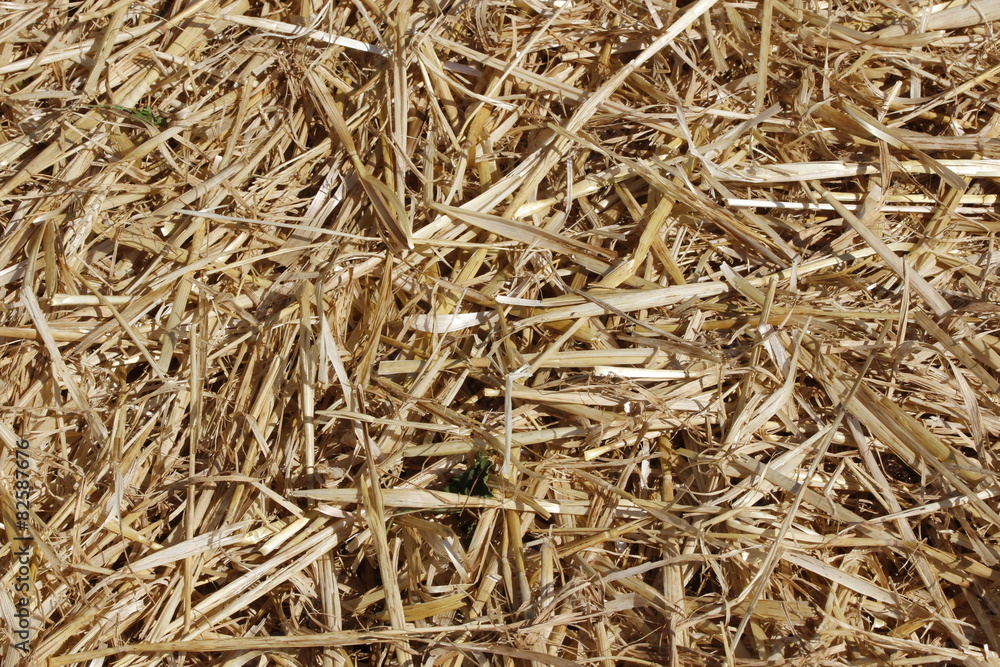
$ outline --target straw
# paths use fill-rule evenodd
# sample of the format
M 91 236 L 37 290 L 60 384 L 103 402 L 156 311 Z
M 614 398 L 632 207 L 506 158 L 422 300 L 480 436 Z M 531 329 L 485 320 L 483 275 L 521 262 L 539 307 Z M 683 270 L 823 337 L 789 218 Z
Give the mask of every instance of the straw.
M 4 665 L 574 665 L 955 664 L 1000 667 L 997 439 L 1000 433 L 999 113 L 995 35 L 1000 3 L 788 3 L 541 0 L 257 3 L 246 0 L 5 2 L 0 13 L 0 508 L 0 610 Z

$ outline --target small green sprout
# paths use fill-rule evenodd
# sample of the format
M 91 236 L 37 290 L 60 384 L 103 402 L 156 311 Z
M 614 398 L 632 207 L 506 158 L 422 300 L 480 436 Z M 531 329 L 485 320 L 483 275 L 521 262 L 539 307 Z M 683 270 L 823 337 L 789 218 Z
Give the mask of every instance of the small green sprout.
M 492 464 L 491 460 L 484 453 L 479 453 L 476 460 L 467 470 L 451 480 L 445 488 L 445 491 L 470 496 L 475 496 L 489 498 L 493 497 L 486 483 Z
M 168 124 L 166 118 L 159 115 L 150 107 L 146 106 L 134 108 L 125 107 L 120 105 L 91 105 L 91 108 L 97 108 L 113 110 L 127 114 L 141 121 L 164 129 Z

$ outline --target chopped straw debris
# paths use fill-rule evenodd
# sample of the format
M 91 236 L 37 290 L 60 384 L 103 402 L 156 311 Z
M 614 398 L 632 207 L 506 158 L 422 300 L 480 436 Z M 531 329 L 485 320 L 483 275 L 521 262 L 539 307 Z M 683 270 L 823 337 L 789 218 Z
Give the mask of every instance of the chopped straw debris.
M 887 2 L 483 0 L 251 2 L 247 0 L 28 0 L 0 5 L 0 405 L 0 504 L 5 534 L 0 589 L 5 665 L 822 665 L 1000 665 L 1000 457 L 1000 283 L 1000 187 L 1000 0 L 940 4 Z M 29 602 L 18 602 L 18 547 L 31 543 Z M 30 521 L 18 517 L 18 461 L 29 460 Z M 28 653 L 14 633 L 20 608 L 31 610 Z

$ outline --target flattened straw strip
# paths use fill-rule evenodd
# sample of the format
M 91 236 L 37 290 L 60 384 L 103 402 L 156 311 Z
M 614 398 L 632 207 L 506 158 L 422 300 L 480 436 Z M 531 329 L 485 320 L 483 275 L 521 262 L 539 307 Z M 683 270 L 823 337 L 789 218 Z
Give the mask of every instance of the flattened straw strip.
M 303 453 L 302 457 L 307 486 L 316 485 L 316 386 L 318 371 L 318 346 L 315 341 L 317 337 L 312 324 L 313 320 L 312 311 L 314 302 L 322 299 L 322 295 L 317 294 L 313 282 L 303 281 L 298 291 L 299 321 L 298 325 L 299 378 L 301 402 L 300 410 L 303 429 Z
M 56 294 L 51 297 L 49 301 L 50 305 L 54 307 L 61 307 L 78 306 L 82 307 L 91 306 L 97 306 L 105 304 L 116 306 L 119 305 L 126 305 L 132 302 L 135 297 L 128 295 L 88 295 Z
M 586 428 L 574 426 L 549 429 L 540 429 L 536 431 L 523 431 L 512 434 L 512 441 L 519 446 L 525 446 L 558 440 L 585 436 L 589 434 L 590 430 Z M 479 444 L 471 440 L 454 440 L 445 442 L 411 447 L 403 450 L 402 456 L 427 456 L 461 454 L 488 448 L 488 443 Z
M 769 74 L 769 64 L 771 52 L 772 26 L 772 20 L 774 4 L 773 0 L 763 0 L 761 19 L 761 36 L 758 55 L 756 95 L 754 107 L 754 112 L 760 112 L 763 108 L 767 93 Z
M 514 383 L 519 380 L 530 378 L 534 372 L 530 365 L 526 364 L 512 372 L 508 372 L 505 379 L 504 402 L 504 444 L 503 457 L 500 474 L 506 479 L 511 479 L 511 469 L 513 437 L 513 419 L 512 415 L 513 407 L 512 400 L 515 394 Z
M 462 625 L 418 628 L 399 630 L 388 629 L 366 632 L 355 631 L 319 632 L 296 636 L 278 636 L 189 640 L 137 643 L 69 654 L 48 659 L 48 664 L 57 667 L 119 655 L 135 655 L 182 652 L 186 653 L 247 651 L 256 650 L 290 650 L 300 648 L 317 648 L 329 646 L 362 646 L 375 643 L 393 643 L 405 641 L 439 641 L 430 639 L 421 640 L 421 635 L 436 635 L 440 633 L 481 632 L 495 632 L 509 629 L 504 625 L 478 621 Z M 563 660 L 548 664 L 573 666 L 578 663 Z M 549 661 L 560 659 L 548 656 Z
M 295 25 L 274 20 L 235 14 L 206 14 L 209 17 L 267 31 L 265 34 L 281 38 L 296 39 L 304 37 L 353 50 L 385 57 L 389 54 L 388 50 L 382 47 L 346 37 L 335 35 L 310 27 Z
M 174 213 L 182 214 L 209 219 L 232 222 L 236 222 L 296 230 L 321 235 L 325 235 L 362 242 L 372 242 L 380 240 L 375 237 L 370 237 L 318 227 L 267 220 L 259 220 L 219 214 L 206 211 L 200 211 L 185 209 L 175 209 Z
M 726 205 L 737 208 L 759 208 L 785 210 L 836 211 L 833 205 L 823 203 L 778 201 L 762 199 L 746 199 L 730 198 L 724 200 Z M 878 209 L 884 212 L 935 213 L 940 207 L 932 205 L 913 205 L 885 204 Z M 957 207 L 954 212 L 969 215 L 987 213 L 994 210 L 982 207 Z M 857 204 L 845 203 L 844 207 L 850 211 L 856 211 L 861 209 L 863 205 Z
M 716 176 L 719 180 L 760 184 L 770 184 L 846 178 L 880 174 L 882 169 L 877 163 L 828 161 L 789 163 L 750 167 L 741 171 L 730 170 Z M 973 160 L 969 159 L 942 159 L 935 162 L 958 176 L 977 178 L 1000 178 L 1000 160 L 990 159 Z M 906 173 L 915 174 L 934 174 L 934 170 L 917 160 L 894 162 L 892 166 Z
M 960 507 L 971 503 L 971 499 L 964 495 L 955 495 L 935 502 L 888 514 L 864 521 L 869 524 L 877 524 L 931 514 L 955 507 Z M 991 487 L 975 493 L 975 497 L 980 500 L 984 500 L 997 497 L 1000 493 L 1000 487 Z
M 442 432 L 461 435 L 469 433 L 468 429 L 464 429 L 448 424 L 440 424 L 374 417 L 366 414 L 345 410 L 317 410 L 316 415 L 326 418 L 328 423 L 337 420 L 358 421 L 402 428 L 425 430 L 431 432 Z
M 556 515 L 584 516 L 588 514 L 592 505 L 592 499 L 553 500 L 542 498 L 532 498 L 530 504 L 525 496 L 506 499 L 481 497 L 423 489 L 381 489 L 385 508 L 432 511 L 450 509 L 489 509 L 510 510 L 519 512 L 534 511 Z M 302 489 L 289 492 L 292 497 L 306 498 L 337 505 L 356 505 L 362 503 L 362 493 L 356 488 L 339 489 Z M 661 503 L 624 498 L 615 509 L 615 515 L 625 518 L 635 518 L 647 511 L 656 512 L 666 507 Z
M 995 0 L 986 0 L 981 2 L 957 4 L 939 11 L 931 11 L 941 5 L 929 6 L 920 18 L 920 25 L 929 31 L 951 30 L 995 21 L 1000 19 L 1000 3 Z M 910 31 L 907 24 L 897 24 L 878 31 L 873 35 L 879 40 L 903 35 Z
M 845 572 L 814 557 L 788 550 L 781 555 L 781 559 L 800 566 L 804 569 L 856 592 L 867 598 L 879 601 L 885 604 L 895 606 L 899 605 L 901 601 L 898 594 L 885 589 L 872 582 L 855 575 Z
M 199 520 L 197 490 L 192 480 L 198 474 L 198 458 L 204 424 L 202 419 L 204 374 L 204 352 L 198 330 L 198 321 L 191 323 L 189 361 L 191 368 L 188 386 L 190 394 L 190 410 L 191 422 L 188 428 L 188 449 L 187 484 L 185 490 L 186 509 L 185 518 L 185 540 L 190 542 L 196 536 Z M 192 596 L 198 578 L 199 560 L 189 554 L 182 563 L 183 581 L 183 614 L 185 629 L 190 628 L 192 624 L 193 601 Z M 204 233 L 202 225 L 194 236 L 199 242 L 193 245 L 195 252 L 199 252 Z M 153 368 L 159 370 L 154 361 L 150 361 Z
M 469 211 L 456 207 L 432 204 L 435 209 L 459 221 L 507 238 L 531 245 L 536 245 L 566 255 L 573 256 L 584 254 L 593 257 L 609 258 L 607 253 L 599 248 L 529 224 L 512 220 L 505 217 Z
M 714 176 L 724 182 L 741 182 L 765 185 L 814 180 L 829 180 L 880 174 L 882 169 L 875 163 L 860 163 L 827 161 L 778 164 L 749 167 L 743 170 L 722 170 Z M 572 189 L 574 198 L 585 196 L 632 177 L 638 173 L 639 169 L 627 164 L 620 164 L 612 169 L 586 177 L 574 183 Z M 940 166 L 959 176 L 978 178 L 1000 178 L 1000 159 L 944 159 L 934 161 Z M 548 198 L 527 202 L 514 211 L 511 217 L 518 220 L 549 208 L 563 201 L 565 194 Z M 894 164 L 905 173 L 935 173 L 932 169 L 919 161 L 898 161 Z M 659 160 L 639 160 L 635 163 L 643 168 L 658 169 Z M 995 195 L 978 195 L 985 198 L 984 203 L 995 203 Z M 732 201 L 752 201 L 733 198 Z M 838 193 L 837 198 L 846 197 Z
M 526 388 L 520 389 L 512 389 L 511 396 L 519 400 L 533 402 L 545 405 L 575 404 L 606 407 L 616 407 L 624 403 L 628 399 L 605 395 L 596 392 L 574 391 L 549 391 Z M 698 412 L 709 409 L 716 399 L 711 393 L 694 398 L 672 400 L 670 404 L 671 410 L 689 412 Z M 499 396 L 503 393 L 501 389 L 488 388 L 483 390 L 486 396 Z

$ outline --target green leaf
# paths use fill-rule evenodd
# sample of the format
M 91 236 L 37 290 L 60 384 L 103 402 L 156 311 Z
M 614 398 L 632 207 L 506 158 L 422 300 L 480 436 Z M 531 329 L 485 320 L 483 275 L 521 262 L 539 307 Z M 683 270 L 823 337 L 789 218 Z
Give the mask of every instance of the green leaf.
M 464 495 L 490 498 L 493 497 L 486 483 L 492 464 L 491 460 L 484 453 L 479 453 L 476 460 L 467 470 L 451 480 L 445 488 L 445 491 Z
M 134 116 L 139 119 L 159 127 L 166 127 L 166 119 L 158 115 L 149 107 L 141 107 L 131 110 Z
M 164 129 L 167 125 L 167 120 L 163 117 L 156 114 L 152 108 L 147 106 L 135 108 L 130 108 L 119 105 L 92 105 L 92 108 L 102 108 L 121 112 L 130 115 L 139 120 Z

